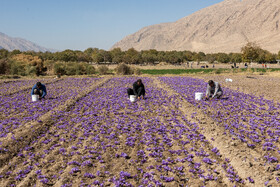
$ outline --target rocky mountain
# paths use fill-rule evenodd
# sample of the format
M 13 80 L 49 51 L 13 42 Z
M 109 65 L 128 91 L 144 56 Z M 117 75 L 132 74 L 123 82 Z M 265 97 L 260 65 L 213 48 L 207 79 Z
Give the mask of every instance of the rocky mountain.
M 0 32 L 0 50 L 1 48 L 1 47 L 10 51 L 17 49 L 21 51 L 33 51 L 37 52 L 39 51 L 44 52 L 49 51 L 53 51 L 55 50 L 45 48 L 38 45 L 34 43 L 21 38 L 14 38 L 9 36 L 5 34 Z
M 222 2 L 203 9 L 179 20 L 175 22 L 154 25 L 143 28 L 137 32 L 126 37 L 115 44 L 112 48 L 120 47 L 123 51 L 133 47 L 137 50 L 157 49 L 158 50 L 180 50 L 201 51 L 209 53 L 222 52 L 240 52 L 242 46 L 243 46 L 248 42 L 255 42 L 262 48 L 274 52 L 278 52 L 280 49 L 280 0 L 225 0 Z

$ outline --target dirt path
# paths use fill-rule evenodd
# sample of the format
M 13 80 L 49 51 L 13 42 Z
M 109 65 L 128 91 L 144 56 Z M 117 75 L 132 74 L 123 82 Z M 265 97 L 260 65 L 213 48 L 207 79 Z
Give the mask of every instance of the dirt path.
M 237 172 L 240 177 L 245 180 L 246 186 L 264 186 L 264 183 L 272 178 L 272 175 L 266 170 L 270 169 L 263 165 L 265 162 L 262 155 L 258 153 L 254 150 L 248 148 L 245 144 L 240 141 L 232 140 L 228 135 L 224 134 L 224 127 L 219 127 L 219 124 L 212 120 L 209 116 L 205 114 L 200 110 L 189 103 L 182 98 L 179 94 L 157 78 L 153 78 L 155 84 L 160 88 L 167 90 L 170 95 L 176 95 L 181 101 L 181 105 L 179 109 L 185 114 L 187 115 L 187 119 L 191 122 L 197 123 L 201 132 L 212 145 L 218 149 L 224 159 L 229 159 L 231 164 Z M 254 184 L 249 183 L 248 177 L 254 178 Z
M 8 134 L 6 138 L 3 139 L 1 147 L 8 150 L 8 151 L 1 154 L 0 157 L 0 167 L 1 167 L 7 163 L 20 149 L 30 144 L 33 140 L 35 138 L 47 131 L 52 125 L 53 124 L 52 115 L 58 114 L 61 111 L 66 111 L 78 101 L 89 93 L 93 91 L 95 89 L 101 86 L 110 80 L 109 76 L 108 78 L 103 79 L 99 82 L 90 87 L 89 89 L 85 90 L 75 97 L 68 100 L 62 105 L 59 106 L 48 112 L 40 117 L 37 121 L 33 122 L 28 122 L 27 124 L 23 125 L 22 126 L 11 133 Z

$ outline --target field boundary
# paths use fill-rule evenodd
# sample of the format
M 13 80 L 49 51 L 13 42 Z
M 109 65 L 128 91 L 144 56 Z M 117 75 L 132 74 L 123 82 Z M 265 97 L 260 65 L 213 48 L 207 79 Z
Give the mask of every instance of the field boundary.
M 92 86 L 87 90 L 81 93 L 77 96 L 66 101 L 64 104 L 57 107 L 51 110 L 40 117 L 37 121 L 33 122 L 29 122 L 23 125 L 19 128 L 12 132 L 11 132 L 3 139 L 1 147 L 8 150 L 7 152 L 1 153 L 0 158 L 0 167 L 2 167 L 6 163 L 12 158 L 11 155 L 13 155 L 17 154 L 20 150 L 22 148 L 30 144 L 34 139 L 35 138 L 47 131 L 54 122 L 51 116 L 57 114 L 61 111 L 66 111 L 77 102 L 82 98 L 84 97 L 97 88 L 102 86 L 106 83 L 112 78 L 108 77 L 104 78 L 100 81 L 94 85 Z
M 204 69 L 141 69 L 141 73 L 143 74 L 156 75 L 165 75 L 170 74 L 170 75 L 189 74 L 197 74 L 195 73 L 202 74 L 206 74 L 213 73 L 217 74 L 226 73 L 234 73 L 253 72 L 263 73 L 270 72 L 279 72 L 280 70 L 280 68 L 271 68 L 267 69 L 263 68 L 242 68 L 238 69 L 220 68 L 206 68 Z
M 176 95 L 181 101 L 181 106 L 179 106 L 179 110 L 183 113 L 187 115 L 187 119 L 191 122 L 195 123 L 199 126 L 199 130 L 205 137 L 213 146 L 218 148 L 219 152 L 226 158 L 231 158 L 230 163 L 235 169 L 240 177 L 245 181 L 245 186 L 264 186 L 264 182 L 269 180 L 271 177 L 271 175 L 267 175 L 266 168 L 260 163 L 265 163 L 263 156 L 252 149 L 247 149 L 249 148 L 245 144 L 238 140 L 232 140 L 228 135 L 224 134 L 224 131 L 219 128 L 219 124 L 216 123 L 211 117 L 204 113 L 202 111 L 186 101 L 184 98 L 167 84 L 159 80 L 157 76 L 153 78 L 155 84 L 158 87 L 163 89 L 167 91 L 171 95 Z M 250 177 L 254 179 L 254 184 L 249 184 L 247 177 Z M 257 158 L 259 164 L 254 164 L 256 163 L 255 159 Z M 238 148 L 236 147 L 238 144 Z

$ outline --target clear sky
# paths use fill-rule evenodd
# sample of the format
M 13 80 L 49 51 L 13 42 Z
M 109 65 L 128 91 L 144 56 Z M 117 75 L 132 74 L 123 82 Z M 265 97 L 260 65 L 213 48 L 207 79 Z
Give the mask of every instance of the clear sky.
M 146 26 L 167 22 L 172 22 L 189 15 L 201 9 L 223 1 L 224 0 L 0 0 L 0 32 L 4 33 L 12 37 L 18 37 L 26 39 L 44 47 L 60 50 L 70 49 L 75 50 L 84 50 L 90 47 L 96 47 L 102 49 L 109 50 L 112 45 L 126 36 L 133 33 Z

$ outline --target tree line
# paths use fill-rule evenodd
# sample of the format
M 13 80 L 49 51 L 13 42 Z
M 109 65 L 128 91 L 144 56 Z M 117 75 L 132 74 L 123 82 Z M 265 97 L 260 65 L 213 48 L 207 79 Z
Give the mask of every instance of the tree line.
M 206 54 L 203 52 L 179 51 L 158 51 L 154 49 L 138 51 L 133 48 L 128 49 L 127 51 L 122 51 L 119 47 L 108 51 L 96 48 L 89 48 L 83 51 L 75 50 L 69 50 L 69 49 L 59 52 L 36 52 L 32 51 L 22 52 L 18 50 L 9 51 L 4 49 L 0 49 L 0 74 L 11 73 L 15 73 L 23 68 L 24 68 L 25 74 L 35 73 L 36 74 L 40 74 L 45 71 L 59 67 L 58 69 L 62 69 L 66 67 L 67 63 L 72 67 L 71 71 L 75 71 L 74 68 L 82 69 L 83 72 L 91 72 L 90 68 L 85 64 L 90 62 L 102 64 L 103 63 L 113 63 L 120 64 L 118 63 L 135 64 L 154 64 L 160 62 L 165 62 L 171 64 L 180 64 L 185 62 L 194 61 L 198 62 L 205 61 L 212 63 L 216 62 L 223 63 L 235 63 L 248 62 L 267 63 L 276 62 L 277 59 L 280 59 L 280 50 L 277 55 L 261 48 L 254 43 L 248 43 L 244 46 L 243 46 L 240 53 L 216 53 Z M 80 67 L 75 67 L 78 65 L 72 64 L 78 62 L 84 64 Z

